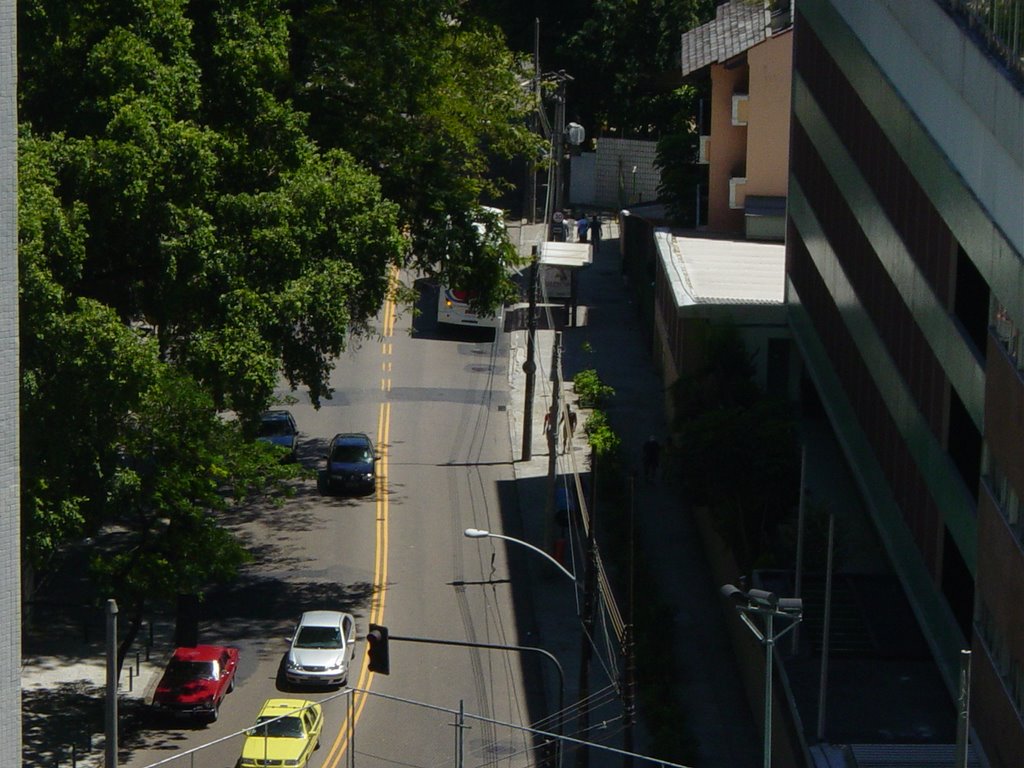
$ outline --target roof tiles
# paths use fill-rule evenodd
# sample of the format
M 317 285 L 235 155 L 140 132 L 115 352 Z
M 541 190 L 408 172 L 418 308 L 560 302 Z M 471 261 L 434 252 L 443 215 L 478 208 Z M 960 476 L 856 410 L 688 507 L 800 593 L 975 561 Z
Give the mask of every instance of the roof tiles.
M 684 76 L 712 64 L 727 61 L 766 39 L 764 5 L 758 0 L 733 0 L 716 8 L 716 19 L 683 34 L 681 60 L 682 72 Z

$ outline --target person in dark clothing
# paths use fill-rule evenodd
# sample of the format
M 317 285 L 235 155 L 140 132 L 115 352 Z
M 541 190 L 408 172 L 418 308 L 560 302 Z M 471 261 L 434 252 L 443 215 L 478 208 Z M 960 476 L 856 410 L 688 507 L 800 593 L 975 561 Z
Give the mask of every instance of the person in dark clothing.
M 587 243 L 587 238 L 589 223 L 587 218 L 585 215 L 581 215 L 577 222 L 577 227 L 578 241 L 582 243 Z
M 642 453 L 642 457 L 645 479 L 652 482 L 656 478 L 660 459 L 661 446 L 656 437 L 652 436 L 643 444 Z
M 596 249 L 600 242 L 601 236 L 601 221 L 598 215 L 596 213 L 591 216 L 590 223 L 590 235 L 591 241 Z

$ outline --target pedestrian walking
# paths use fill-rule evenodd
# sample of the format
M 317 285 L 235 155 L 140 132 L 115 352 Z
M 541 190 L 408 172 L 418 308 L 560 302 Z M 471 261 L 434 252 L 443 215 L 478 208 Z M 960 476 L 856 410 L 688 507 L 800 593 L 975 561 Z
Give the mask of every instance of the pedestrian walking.
M 596 250 L 600 243 L 601 237 L 601 231 L 602 225 L 600 217 L 596 213 L 591 216 L 589 229 L 590 231 L 590 237 L 595 249 Z
M 652 434 L 643 445 L 642 452 L 642 458 L 645 478 L 649 483 L 656 479 L 660 458 L 661 446 L 658 440 Z
M 577 229 L 578 241 L 582 243 L 587 243 L 589 221 L 584 213 L 577 221 Z

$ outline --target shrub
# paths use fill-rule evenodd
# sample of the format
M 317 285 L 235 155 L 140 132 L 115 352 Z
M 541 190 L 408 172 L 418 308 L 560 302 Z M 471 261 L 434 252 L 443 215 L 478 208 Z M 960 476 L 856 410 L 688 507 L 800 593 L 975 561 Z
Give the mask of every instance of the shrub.
M 618 448 L 622 439 L 615 433 L 608 422 L 607 416 L 602 410 L 593 410 L 584 426 L 584 430 L 590 444 L 597 456 L 604 456 L 613 454 Z
M 595 369 L 585 369 L 575 374 L 573 378 L 574 391 L 577 395 L 580 407 L 599 407 L 615 394 L 614 388 L 602 382 Z

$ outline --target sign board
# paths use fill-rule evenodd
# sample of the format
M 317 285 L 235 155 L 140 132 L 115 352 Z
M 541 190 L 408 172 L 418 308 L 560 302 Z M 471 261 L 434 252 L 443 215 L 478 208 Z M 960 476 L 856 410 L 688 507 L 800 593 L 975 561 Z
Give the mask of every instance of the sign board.
M 545 241 L 539 245 L 539 262 L 544 296 L 549 299 L 572 299 L 572 270 L 592 263 L 592 245 L 587 243 Z

